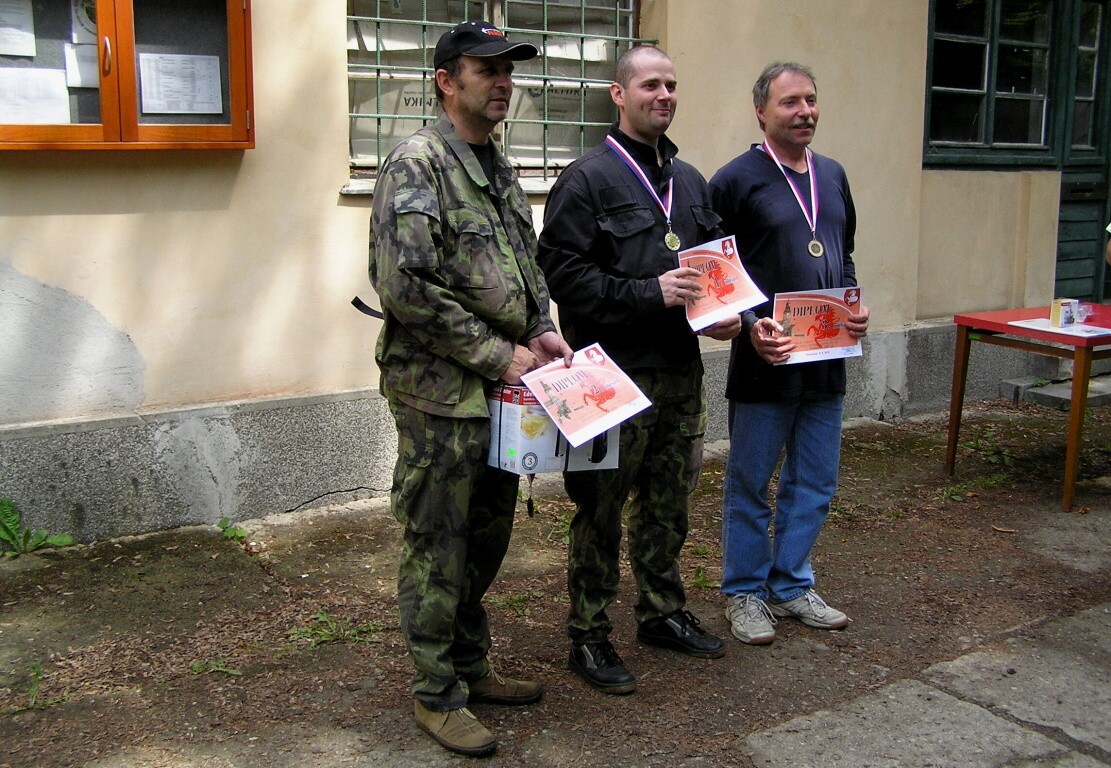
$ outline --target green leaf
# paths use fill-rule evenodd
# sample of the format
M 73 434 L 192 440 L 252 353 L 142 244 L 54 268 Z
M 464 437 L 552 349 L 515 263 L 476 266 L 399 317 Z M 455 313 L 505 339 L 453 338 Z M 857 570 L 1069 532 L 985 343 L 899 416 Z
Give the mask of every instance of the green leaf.
M 65 547 L 73 545 L 75 542 L 74 536 L 67 534 L 55 534 L 47 537 L 44 543 L 44 546 L 55 547 Z
M 21 517 L 14 503 L 9 498 L 0 498 L 0 538 L 14 545 L 17 539 L 21 526 Z
M 42 529 L 31 531 L 31 533 L 28 544 L 24 551 L 27 552 L 31 552 L 37 550 L 43 546 L 49 536 L 49 532 Z
M 10 525 L 18 526 L 20 523 L 20 515 L 14 503 L 11 499 L 4 497 L 0 497 L 0 521 L 6 522 Z
M 0 540 L 7 544 L 9 549 L 16 549 L 18 544 L 19 536 L 19 528 L 10 528 L 6 521 L 0 520 Z

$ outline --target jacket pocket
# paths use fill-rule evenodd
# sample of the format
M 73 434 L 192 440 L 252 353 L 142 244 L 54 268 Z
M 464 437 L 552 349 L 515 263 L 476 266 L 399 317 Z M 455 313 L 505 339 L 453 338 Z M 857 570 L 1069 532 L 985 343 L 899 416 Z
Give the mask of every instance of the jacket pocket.
M 616 238 L 623 239 L 631 238 L 652 228 L 656 222 L 652 211 L 646 207 L 642 206 L 630 207 L 624 206 L 613 210 L 605 210 L 596 218 L 600 229 Z
M 449 211 L 447 217 L 448 239 L 445 250 L 453 256 L 443 262 L 442 271 L 444 279 L 455 292 L 460 303 L 475 314 L 487 318 L 498 315 L 509 301 L 510 286 L 507 281 L 507 260 L 502 254 L 494 224 L 480 211 L 464 207 Z
M 717 232 L 722 220 L 722 219 L 713 209 L 703 205 L 692 205 L 691 210 L 692 216 L 704 234 L 703 242 L 713 238 L 713 233 Z

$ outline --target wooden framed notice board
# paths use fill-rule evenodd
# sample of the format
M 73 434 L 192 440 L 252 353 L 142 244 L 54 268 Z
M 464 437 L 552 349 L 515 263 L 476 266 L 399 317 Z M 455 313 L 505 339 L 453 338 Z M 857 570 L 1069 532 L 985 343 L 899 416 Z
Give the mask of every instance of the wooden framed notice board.
M 250 0 L 0 0 L 0 149 L 246 149 L 254 146 Z

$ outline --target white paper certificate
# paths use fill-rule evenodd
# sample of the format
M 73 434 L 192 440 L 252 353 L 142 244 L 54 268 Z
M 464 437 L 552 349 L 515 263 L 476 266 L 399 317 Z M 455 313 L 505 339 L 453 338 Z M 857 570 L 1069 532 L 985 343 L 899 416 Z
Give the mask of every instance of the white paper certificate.
M 146 114 L 219 114 L 223 113 L 219 57 L 202 55 L 158 54 L 140 53 L 142 112 Z
M 31 0 L 0 0 L 0 55 L 30 57 L 36 57 L 36 44 L 34 30 L 33 13 Z

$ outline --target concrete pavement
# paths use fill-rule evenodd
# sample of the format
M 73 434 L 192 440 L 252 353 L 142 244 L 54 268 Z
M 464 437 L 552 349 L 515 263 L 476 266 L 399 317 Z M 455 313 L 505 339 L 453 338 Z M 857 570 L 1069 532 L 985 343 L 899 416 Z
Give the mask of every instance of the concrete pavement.
M 838 707 L 822 710 L 748 736 L 739 746 L 761 768 L 820 766 L 826 768 L 878 768 L 942 766 L 985 768 L 1044 765 L 1079 768 L 1111 765 L 1111 604 L 1102 604 L 1071 617 L 1016 631 L 1012 636 L 987 648 L 930 667 L 915 679 L 900 681 Z

